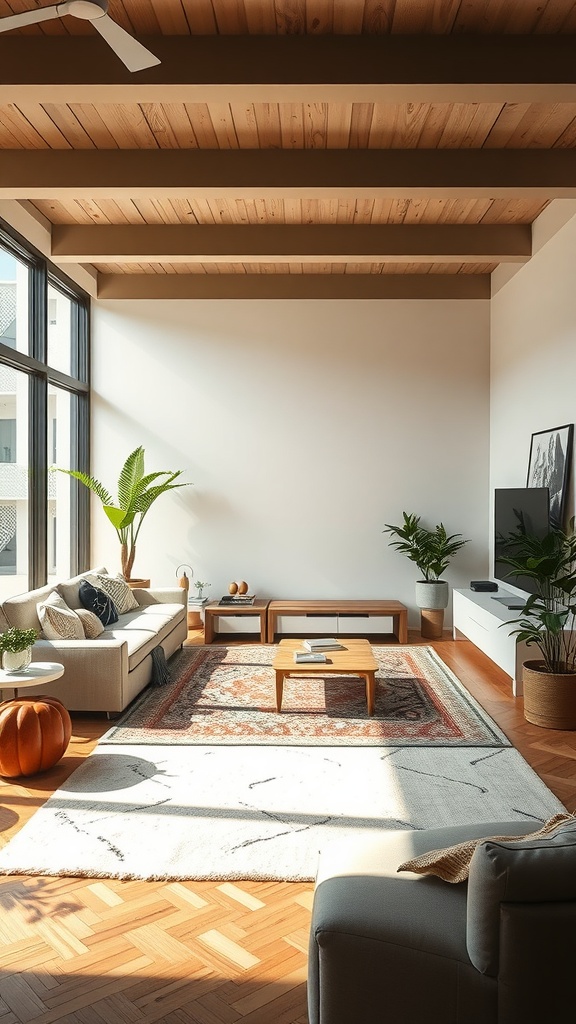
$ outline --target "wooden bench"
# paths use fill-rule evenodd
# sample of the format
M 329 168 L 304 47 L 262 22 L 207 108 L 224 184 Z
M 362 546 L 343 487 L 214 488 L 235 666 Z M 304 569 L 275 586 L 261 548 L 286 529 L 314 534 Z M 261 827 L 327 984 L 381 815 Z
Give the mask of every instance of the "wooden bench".
M 393 635 L 398 643 L 406 644 L 408 640 L 407 619 L 408 609 L 397 600 L 273 600 L 268 603 L 267 635 L 269 644 L 275 642 L 279 618 L 287 616 L 334 617 L 337 622 L 337 635 L 347 636 L 346 626 L 351 627 L 351 622 L 345 623 L 344 618 L 366 620 L 366 629 L 363 622 L 358 621 L 356 625 L 362 627 L 351 630 L 351 635 L 361 635 L 382 632 L 378 630 L 370 630 L 370 617 L 391 618 L 393 625 Z M 309 635 L 307 630 L 301 635 Z M 328 628 L 328 632 L 335 632 Z

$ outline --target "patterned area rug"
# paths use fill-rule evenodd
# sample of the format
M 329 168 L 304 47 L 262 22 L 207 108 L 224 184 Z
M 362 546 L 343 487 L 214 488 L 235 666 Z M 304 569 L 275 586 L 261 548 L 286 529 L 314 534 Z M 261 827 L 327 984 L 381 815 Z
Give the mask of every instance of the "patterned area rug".
M 102 739 L 103 744 L 156 744 L 311 745 L 315 746 L 368 745 L 508 746 L 510 742 L 431 648 L 420 646 L 373 646 L 378 666 L 374 717 L 367 716 L 364 681 L 354 676 L 297 676 L 285 680 L 281 715 L 275 710 L 275 675 L 271 666 L 276 649 L 275 645 L 186 647 L 171 658 L 169 665 L 173 681 L 162 688 L 147 690 L 138 702 Z

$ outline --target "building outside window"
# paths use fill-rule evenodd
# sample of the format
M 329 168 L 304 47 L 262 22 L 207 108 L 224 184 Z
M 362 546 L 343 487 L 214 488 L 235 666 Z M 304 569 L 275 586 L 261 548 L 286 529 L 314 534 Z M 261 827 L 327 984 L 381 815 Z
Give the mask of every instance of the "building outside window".
M 11 595 L 78 573 L 88 566 L 89 536 L 88 523 L 89 505 L 78 484 L 66 475 L 52 471 L 51 467 L 88 469 L 89 382 L 88 377 L 88 297 L 62 275 L 24 241 L 0 224 L 0 601 Z

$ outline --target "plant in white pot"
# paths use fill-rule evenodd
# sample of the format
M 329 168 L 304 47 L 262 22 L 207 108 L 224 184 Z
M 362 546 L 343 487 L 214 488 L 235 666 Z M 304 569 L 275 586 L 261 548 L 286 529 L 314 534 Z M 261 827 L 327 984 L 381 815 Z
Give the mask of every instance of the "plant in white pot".
M 536 591 L 527 597 L 518 617 L 502 626 L 517 625 L 510 633 L 528 645 L 533 645 L 539 650 L 540 658 L 523 662 L 524 714 L 527 721 L 546 728 L 576 730 L 576 545 L 575 522 L 573 517 L 567 529 L 553 528 L 541 538 L 526 532 L 522 523 L 507 538 L 501 538 L 503 553 L 500 560 L 510 567 L 511 576 L 527 579 L 527 587 Z
M 116 502 L 108 490 L 96 479 L 81 471 L 54 468 L 77 479 L 100 498 L 104 512 L 115 529 L 120 542 L 122 574 L 126 581 L 135 583 L 131 575 L 136 552 L 136 542 L 145 517 L 154 502 L 163 494 L 171 490 L 192 485 L 186 482 L 176 483 L 183 471 L 158 471 L 146 474 L 144 464 L 145 449 L 141 445 L 128 456 L 120 473 L 118 484 L 118 497 Z
M 396 539 L 389 541 L 390 545 L 413 561 L 424 578 L 416 582 L 416 602 L 421 611 L 421 632 L 423 637 L 436 640 L 442 636 L 444 613 L 449 598 L 448 583 L 440 578 L 447 568 L 453 557 L 468 541 L 459 534 L 448 535 L 442 522 L 431 529 L 421 526 L 421 517 L 403 512 L 403 523 L 399 525 L 386 524 L 386 528 L 383 532 L 392 534 Z
M 37 638 L 37 632 L 34 628 L 24 629 L 11 627 L 0 634 L 0 650 L 2 657 L 2 668 L 7 673 L 23 671 L 30 664 L 32 656 L 32 646 Z

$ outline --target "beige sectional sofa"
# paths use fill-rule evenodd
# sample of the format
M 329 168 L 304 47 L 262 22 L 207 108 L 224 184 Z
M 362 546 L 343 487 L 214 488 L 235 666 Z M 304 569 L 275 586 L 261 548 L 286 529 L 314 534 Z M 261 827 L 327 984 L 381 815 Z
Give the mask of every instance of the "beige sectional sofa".
M 181 587 L 133 590 L 139 608 L 119 616 L 118 622 L 107 628 L 95 639 L 71 640 L 50 640 L 41 638 L 35 643 L 32 653 L 33 660 L 63 663 L 65 671 L 63 677 L 49 686 L 49 693 L 60 700 L 70 711 L 122 712 L 152 679 L 152 649 L 161 644 L 167 659 L 182 645 L 187 636 L 186 593 Z M 46 586 L 5 600 L 1 606 L 0 630 L 11 626 L 36 629 L 40 638 L 42 633 L 37 607 L 54 591 L 58 592 L 70 608 L 80 608 L 79 587 L 86 574 L 81 574 L 75 578 Z M 91 574 L 108 574 L 104 567 L 87 571 Z

